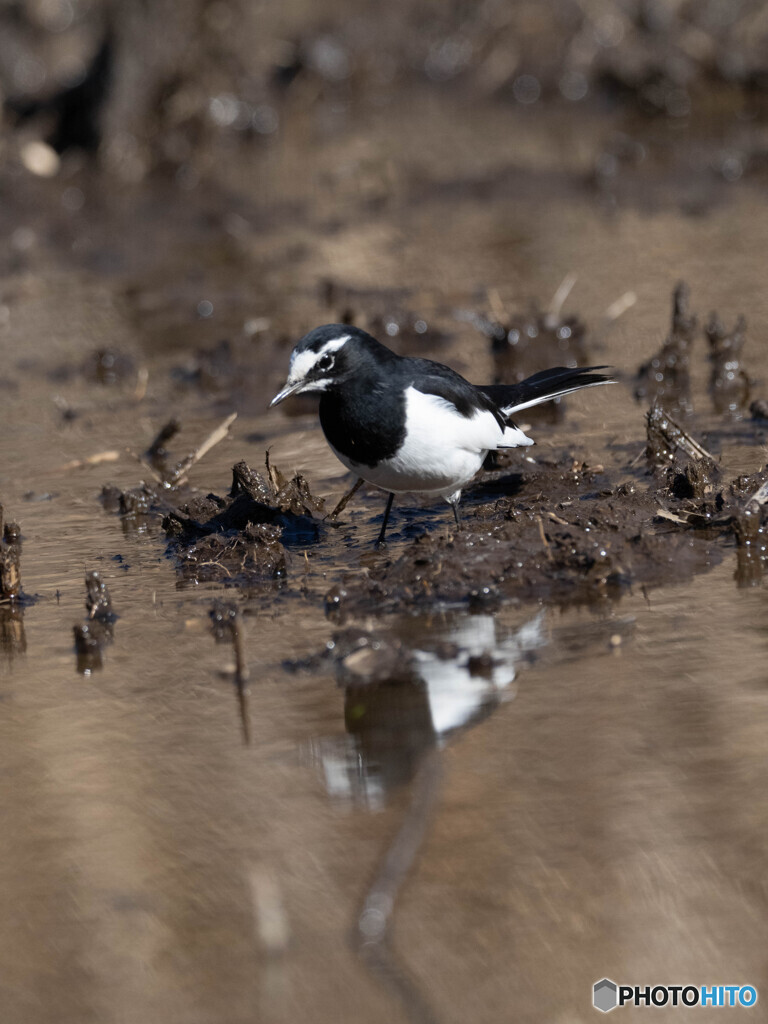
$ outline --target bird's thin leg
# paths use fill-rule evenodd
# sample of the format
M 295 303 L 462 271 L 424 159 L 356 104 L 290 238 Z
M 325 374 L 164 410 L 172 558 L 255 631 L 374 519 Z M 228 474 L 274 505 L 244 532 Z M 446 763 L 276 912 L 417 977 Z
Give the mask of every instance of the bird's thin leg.
M 462 530 L 458 509 L 459 505 L 459 501 L 457 500 L 451 503 L 451 505 L 453 512 L 457 530 L 458 531 Z
M 356 482 L 348 493 L 342 497 L 342 498 L 327 518 L 330 519 L 335 519 L 345 508 L 348 503 L 363 484 L 365 482 L 361 476 Z
M 384 542 L 385 535 L 389 517 L 394 498 L 394 493 L 390 491 L 386 506 L 382 527 L 377 541 L 375 546 L 381 546 Z

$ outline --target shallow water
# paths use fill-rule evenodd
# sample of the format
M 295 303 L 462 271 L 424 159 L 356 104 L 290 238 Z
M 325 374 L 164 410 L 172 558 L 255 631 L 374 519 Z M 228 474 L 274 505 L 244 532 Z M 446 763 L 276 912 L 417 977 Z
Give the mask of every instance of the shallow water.
M 308 553 L 293 549 L 285 582 L 259 585 L 240 595 L 244 615 L 252 744 L 244 747 L 228 649 L 213 644 L 208 609 L 225 588 L 180 581 L 158 530 L 136 530 L 100 508 L 101 485 L 133 486 L 144 472 L 136 459 L 171 413 L 184 424 L 173 451 L 192 449 L 233 407 L 240 413 L 229 437 L 191 471 L 193 486 L 222 493 L 238 458 L 259 466 L 267 445 L 274 465 L 304 472 L 316 492 L 332 500 L 347 482 L 325 445 L 312 410 L 291 417 L 262 411 L 284 377 L 288 348 L 258 334 L 242 347 L 246 385 L 198 390 L 171 374 L 193 346 L 210 344 L 283 306 L 285 329 L 329 318 L 316 289 L 326 274 L 384 306 L 397 289 L 410 289 L 407 305 L 453 334 L 434 354 L 479 380 L 491 377 L 488 343 L 454 318 L 457 309 L 482 307 L 489 285 L 515 310 L 549 298 L 566 272 L 580 274 L 568 305 L 595 328 L 608 304 L 632 288 L 638 303 L 591 345 L 595 359 L 628 374 L 658 347 L 668 328 L 670 291 L 679 276 L 690 282 L 694 309 L 717 308 L 729 323 L 743 309 L 752 324 L 745 360 L 752 378 L 766 380 L 764 254 L 768 214 L 763 198 L 746 185 L 695 218 L 663 204 L 643 213 L 625 207 L 607 217 L 591 196 L 550 184 L 537 199 L 512 184 L 483 193 L 501 153 L 444 163 L 450 142 L 431 129 L 415 163 L 447 187 L 402 195 L 395 208 L 320 230 L 332 201 L 297 171 L 298 136 L 259 170 L 268 189 L 317 199 L 315 213 L 248 235 L 249 259 L 272 268 L 256 289 L 243 269 L 200 251 L 198 279 L 180 253 L 199 228 L 188 224 L 167 248 L 175 293 L 145 269 L 134 306 L 125 291 L 156 228 L 151 219 L 125 240 L 121 275 L 57 252 L 6 278 L 1 501 L 24 532 L 24 590 L 36 599 L 2 633 L 0 773 L 5 780 L 0 889 L 5 1020 L 17 1022 L 247 1022 L 431 1020 L 571 1022 L 592 1019 L 591 985 L 604 975 L 626 983 L 747 983 L 766 989 L 768 709 L 764 586 L 737 588 L 735 550 L 724 544 L 720 564 L 692 580 L 634 592 L 616 603 L 578 609 L 514 603 L 474 616 L 464 608 L 347 621 L 421 650 L 416 681 L 345 689 L 331 659 L 304 669 L 291 665 L 325 650 L 338 626 L 324 615 L 323 595 L 347 573 L 362 573 L 424 529 L 446 531 L 448 507 L 397 513 L 386 554 L 371 553 L 383 499 L 372 492 L 351 505 L 345 526 Z M 534 428 L 540 448 L 619 468 L 644 447 L 644 411 L 621 385 L 572 399 L 563 424 Z M 729 475 L 763 467 L 765 439 L 756 425 L 727 426 L 709 412 L 703 340 L 695 359 L 696 430 L 713 439 Z M 84 618 L 84 570 L 102 572 L 119 616 L 99 672 L 77 674 L 71 626 Z M 396 836 L 415 847 L 402 866 L 391 923 L 391 954 L 360 956 L 358 922 Z M 115 388 L 96 385 L 76 369 L 104 341 L 133 359 L 133 368 Z M 551 170 L 568 147 L 532 138 L 520 161 Z M 423 108 L 405 119 L 396 136 L 405 151 L 426 118 Z M 68 227 L 100 252 L 105 240 L 85 221 Z M 73 470 L 66 464 L 108 450 L 117 460 Z M 216 316 L 201 322 L 190 311 L 213 295 Z M 490 653 L 493 666 L 473 675 L 466 659 Z M 372 126 L 374 141 L 396 131 L 386 122 Z

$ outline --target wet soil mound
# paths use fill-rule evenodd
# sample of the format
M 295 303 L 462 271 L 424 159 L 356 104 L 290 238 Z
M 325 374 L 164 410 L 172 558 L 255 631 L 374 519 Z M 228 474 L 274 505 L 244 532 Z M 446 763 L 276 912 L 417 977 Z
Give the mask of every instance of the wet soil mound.
M 726 544 L 736 542 L 746 569 L 737 581 L 748 586 L 759 579 L 765 566 L 766 510 L 768 470 L 724 484 L 709 455 L 664 412 L 649 414 L 649 452 L 662 460 L 651 461 L 645 479 L 629 479 L 564 458 L 560 462 L 540 463 L 516 482 L 515 493 L 478 507 L 461 532 L 423 535 L 406 546 L 397 556 L 372 565 L 364 575 L 351 575 L 327 593 L 327 609 L 343 619 L 348 610 L 392 610 L 462 603 L 477 609 L 510 600 L 535 600 L 561 604 L 592 604 L 619 598 L 632 587 L 682 582 L 720 562 Z M 661 419 L 676 440 L 661 450 L 653 447 Z
M 185 490 L 172 492 L 143 483 L 136 489 L 125 491 L 109 487 L 102 492 L 106 508 L 121 513 L 126 520 L 159 522 L 169 540 L 168 551 L 176 560 L 182 578 L 199 582 L 222 582 L 231 585 L 246 585 L 256 580 L 280 578 L 286 574 L 288 558 L 286 547 L 315 544 L 323 534 L 321 514 L 324 503 L 312 494 L 305 479 L 299 473 L 289 480 L 270 463 L 267 455 L 265 476 L 253 470 L 243 460 L 233 467 L 231 490 L 224 496 L 213 494 L 201 495 Z

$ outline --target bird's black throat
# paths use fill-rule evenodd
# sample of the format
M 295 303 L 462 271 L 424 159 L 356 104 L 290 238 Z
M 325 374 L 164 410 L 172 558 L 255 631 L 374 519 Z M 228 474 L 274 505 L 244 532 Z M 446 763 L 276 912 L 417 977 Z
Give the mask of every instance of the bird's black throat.
M 330 388 L 322 394 L 319 410 L 320 422 L 327 440 L 334 449 L 355 463 L 371 467 L 394 456 L 403 444 L 405 437 L 406 410 L 404 389 L 397 386 L 367 379 L 366 375 L 345 381 L 342 388 Z

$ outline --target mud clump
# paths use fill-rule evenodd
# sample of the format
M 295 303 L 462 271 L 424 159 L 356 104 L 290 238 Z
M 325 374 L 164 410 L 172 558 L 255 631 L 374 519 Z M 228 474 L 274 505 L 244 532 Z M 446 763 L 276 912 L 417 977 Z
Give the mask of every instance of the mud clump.
M 653 405 L 662 406 L 673 413 L 690 414 L 693 410 L 691 383 L 691 355 L 698 324 L 697 317 L 689 312 L 690 294 L 688 286 L 682 281 L 674 290 L 671 330 L 659 352 L 639 367 L 636 375 L 635 398 L 641 401 L 650 400 Z M 748 405 L 752 382 L 740 363 L 746 338 L 746 319 L 740 315 L 732 330 L 728 331 L 716 313 L 712 313 L 703 332 L 707 340 L 710 367 L 709 390 L 716 413 L 738 414 Z M 761 418 L 750 408 L 754 418 Z
M 188 470 L 216 443 L 224 437 L 234 418 L 233 413 L 211 433 L 199 448 L 173 465 L 165 445 L 180 427 L 174 419 L 165 424 L 144 456 L 156 483 L 143 482 L 135 488 L 124 490 L 108 484 L 101 490 L 104 509 L 120 514 L 126 530 L 150 531 L 161 527 L 169 541 L 168 551 L 175 556 L 180 574 L 189 582 L 215 581 L 235 585 L 285 576 L 288 563 L 287 547 L 315 544 L 322 536 L 321 515 L 325 504 L 311 493 L 308 483 L 299 473 L 289 480 L 265 457 L 265 476 L 251 469 L 243 460 L 233 467 L 231 488 L 227 495 L 201 494 L 188 487 Z
M 646 456 L 649 463 L 655 467 L 666 467 L 674 464 L 680 457 L 704 462 L 713 470 L 715 464 L 713 458 L 661 405 L 654 403 L 646 416 L 647 441 Z
M 746 477 L 740 477 L 731 482 L 723 496 L 724 518 L 730 512 L 730 526 L 735 537 L 737 549 L 737 565 L 734 575 L 738 587 L 750 587 L 759 585 L 768 565 L 768 466 L 762 472 Z
M 671 329 L 659 352 L 638 368 L 635 392 L 636 399 L 662 404 L 671 409 L 686 412 L 692 411 L 690 368 L 691 351 L 698 324 L 697 317 L 689 312 L 690 291 L 686 283 L 680 282 L 674 290 Z
M 706 521 L 712 520 L 722 508 L 722 500 L 719 508 L 714 504 L 716 491 L 721 479 L 720 471 L 712 455 L 661 406 L 654 404 L 646 415 L 647 435 L 646 458 L 658 481 L 658 493 L 660 502 L 669 496 L 687 504 L 686 511 Z
M 244 528 L 232 534 L 213 531 L 193 542 L 187 537 L 182 541 L 172 541 L 170 548 L 176 555 L 179 572 L 186 580 L 195 582 L 230 581 L 242 584 L 257 579 L 284 577 L 287 568 L 286 555 L 280 528 L 275 526 L 248 523 Z
M 713 478 L 719 477 L 716 467 L 708 467 L 700 462 L 692 461 L 687 463 L 681 468 L 674 471 L 671 475 L 670 491 L 673 496 L 681 500 L 692 500 L 703 501 L 713 495 L 714 487 Z
M 0 504 L 0 651 L 11 657 L 16 654 L 23 654 L 26 650 L 26 637 L 24 625 L 24 608 L 30 601 L 23 592 L 21 581 L 21 553 L 22 547 L 20 527 L 15 523 L 3 523 L 4 508 Z
M 705 331 L 709 344 L 709 355 L 711 366 L 709 386 L 716 413 L 736 413 L 747 406 L 750 395 L 750 379 L 740 364 L 741 355 L 746 339 L 746 321 L 743 315 L 739 317 L 733 329 L 729 333 L 715 313 L 711 316 Z
M 164 445 L 181 429 L 176 420 L 170 420 L 160 430 L 144 455 L 144 464 L 156 482 L 154 486 L 143 481 L 135 488 L 122 490 L 112 485 L 105 485 L 102 491 L 102 501 L 106 510 L 119 513 L 123 518 L 124 528 L 146 530 L 157 523 L 166 513 L 174 508 L 187 485 L 189 469 L 227 435 L 229 428 L 236 417 L 234 412 L 217 426 L 199 446 L 175 464 L 170 464 L 170 454 Z
M 213 494 L 195 497 L 168 512 L 163 519 L 163 527 L 169 539 L 169 550 L 176 556 L 180 573 L 187 580 L 239 583 L 284 577 L 287 571 L 288 559 L 286 546 L 314 544 L 321 538 L 321 526 L 317 516 L 324 504 L 312 495 L 306 480 L 300 474 L 288 480 L 266 459 L 267 477 L 252 470 L 243 460 L 234 466 L 230 493 L 225 498 Z
M 93 571 L 87 573 L 85 578 L 86 590 L 86 598 L 85 603 L 89 619 L 105 623 L 113 623 L 117 618 L 112 607 L 111 597 L 105 583 L 98 572 Z
M 114 640 L 114 624 L 118 617 L 114 612 L 108 588 L 98 572 L 87 572 L 85 577 L 87 618 L 84 622 L 74 625 L 73 630 L 77 660 L 76 665 L 78 673 L 87 676 L 103 667 L 103 650 Z
M 34 603 L 36 599 L 25 594 L 22 587 L 21 571 L 22 538 L 19 524 L 12 522 L 4 522 L 4 508 L 0 503 L 0 651 L 9 658 L 25 652 L 27 647 L 24 620 L 24 611 L 27 606 Z
M 735 539 L 737 550 L 736 582 L 740 586 L 753 586 L 759 583 L 765 570 L 768 551 L 768 467 L 750 476 L 736 478 L 723 487 L 720 483 L 721 473 L 709 454 L 661 409 L 653 408 L 649 414 L 649 450 L 653 432 L 658 429 L 662 439 L 658 447 L 670 461 L 666 466 L 656 467 L 656 476 L 662 481 L 656 493 L 659 503 L 658 517 L 681 527 L 705 531 L 711 536 Z M 681 450 L 689 459 L 681 464 L 677 458 Z M 672 509 L 664 505 L 672 499 Z
M 166 510 L 171 507 L 171 503 L 161 489 L 142 481 L 136 488 L 122 489 L 110 484 L 103 485 L 101 496 L 101 501 L 105 511 L 120 515 L 124 532 L 149 532 L 160 523 Z
M 21 600 L 23 596 L 21 580 L 21 555 L 22 547 L 20 527 L 15 523 L 3 523 L 4 508 L 0 504 L 0 601 L 13 603 Z

